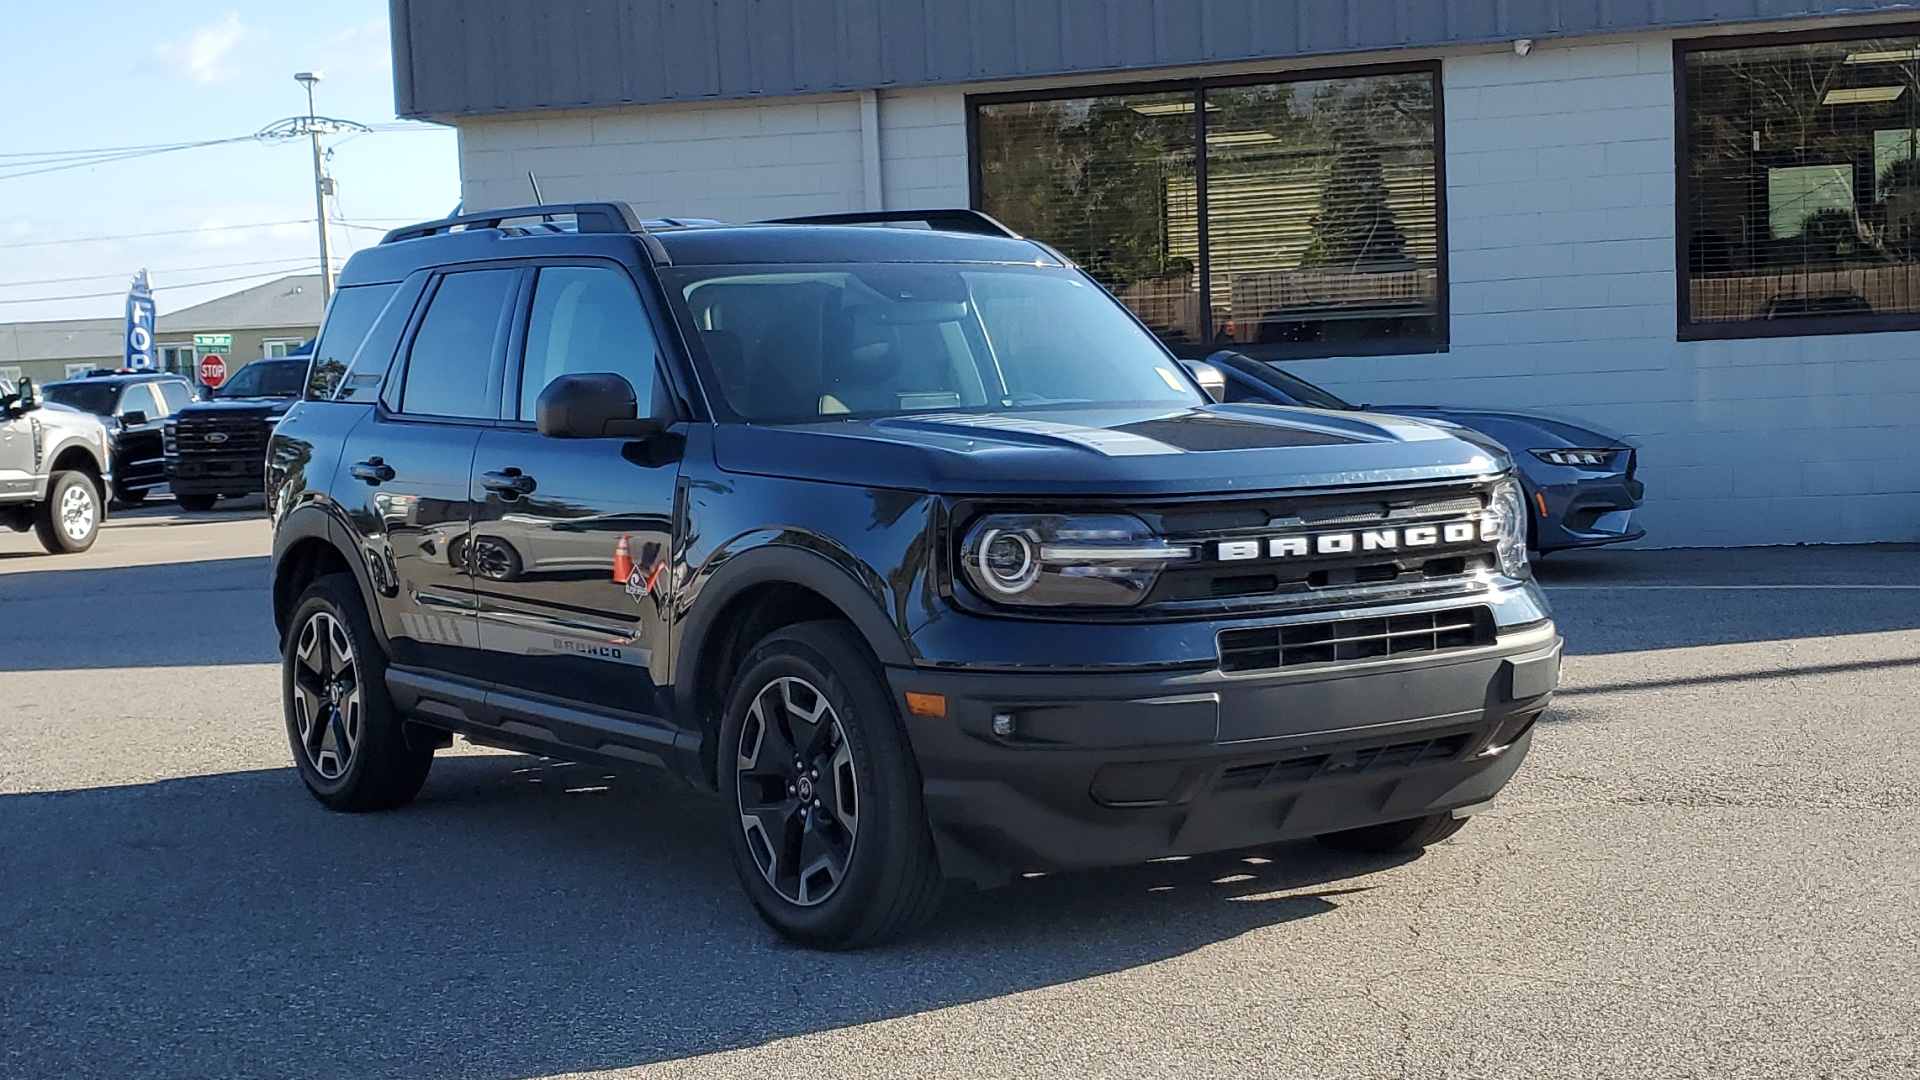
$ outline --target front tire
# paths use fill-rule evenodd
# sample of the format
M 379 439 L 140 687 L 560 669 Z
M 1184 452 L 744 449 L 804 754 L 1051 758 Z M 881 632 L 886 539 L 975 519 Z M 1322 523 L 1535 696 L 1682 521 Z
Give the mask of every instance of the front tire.
M 1389 854 L 1418 852 L 1455 834 L 1466 824 L 1468 819 L 1454 817 L 1452 812 L 1443 812 L 1417 818 L 1322 835 L 1316 838 L 1323 843 L 1340 849 L 1371 854 Z
M 919 773 L 881 672 L 861 639 L 844 622 L 822 621 L 794 625 L 766 637 L 748 656 L 737 673 L 720 732 L 718 774 L 737 873 L 760 915 L 781 935 L 804 946 L 831 949 L 856 949 L 903 935 L 925 922 L 938 907 L 944 884 L 925 815 Z
M 283 703 L 290 745 L 302 780 L 316 800 L 337 811 L 360 812 L 393 809 L 413 799 L 424 782 L 432 764 L 432 749 L 410 747 L 384 681 L 387 664 L 354 580 L 349 574 L 328 574 L 312 583 L 296 605 L 283 650 Z
M 53 473 L 50 479 L 47 499 L 36 508 L 34 526 L 37 537 L 44 549 L 51 554 L 79 553 L 88 549 L 94 544 L 103 515 L 101 493 L 85 472 L 67 470 Z
M 195 512 L 203 512 L 212 510 L 217 502 L 218 496 L 207 494 L 181 494 L 177 493 L 173 496 L 175 501 L 184 511 Z

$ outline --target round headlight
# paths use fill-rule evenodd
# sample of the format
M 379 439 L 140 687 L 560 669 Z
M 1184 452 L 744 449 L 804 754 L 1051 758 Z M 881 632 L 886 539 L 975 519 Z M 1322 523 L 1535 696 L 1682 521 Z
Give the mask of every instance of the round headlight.
M 995 529 L 982 536 L 977 547 L 980 579 L 997 592 L 1008 595 L 1020 593 L 1031 587 L 1038 578 L 1040 567 L 1035 542 L 1024 533 Z

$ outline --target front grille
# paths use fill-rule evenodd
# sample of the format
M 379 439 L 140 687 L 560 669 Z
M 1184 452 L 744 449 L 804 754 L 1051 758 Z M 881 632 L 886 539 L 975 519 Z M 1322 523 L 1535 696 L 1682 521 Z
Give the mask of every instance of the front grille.
M 1496 636 L 1491 610 L 1477 606 L 1465 608 L 1387 616 L 1365 617 L 1221 631 L 1217 638 L 1221 670 L 1229 673 L 1376 660 L 1492 644 Z
M 1289 786 L 1329 777 L 1344 777 L 1448 761 L 1459 756 L 1476 733 L 1469 731 L 1398 743 L 1335 748 L 1288 758 L 1235 765 L 1222 770 L 1214 785 L 1216 791 L 1248 790 Z
M 269 427 L 261 417 L 222 418 L 183 416 L 177 421 L 174 431 L 175 450 L 180 454 L 233 455 L 263 456 L 266 447 Z M 210 439 L 217 434 L 225 437 L 218 440 Z
M 1323 590 L 1423 587 L 1494 571 L 1498 567 L 1494 543 L 1477 540 L 1428 546 L 1375 546 L 1364 541 L 1370 535 L 1398 536 L 1414 526 L 1478 521 L 1487 508 L 1487 492 L 1470 483 L 1428 488 L 1334 493 L 1306 496 L 1275 495 L 1206 500 L 1133 508 L 1158 534 L 1175 543 L 1192 543 L 1201 556 L 1195 564 L 1168 566 L 1148 599 L 1148 605 L 1205 605 L 1224 601 L 1301 600 Z M 1315 537 L 1339 531 L 1354 535 L 1352 550 L 1288 557 L 1269 557 L 1265 548 L 1278 537 Z M 1228 561 L 1222 553 L 1224 544 L 1250 541 L 1260 546 L 1260 557 Z

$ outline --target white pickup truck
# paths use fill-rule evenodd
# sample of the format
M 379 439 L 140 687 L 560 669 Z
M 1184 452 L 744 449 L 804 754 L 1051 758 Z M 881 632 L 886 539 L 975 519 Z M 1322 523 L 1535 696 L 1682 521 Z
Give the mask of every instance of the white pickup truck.
M 91 546 L 105 517 L 105 492 L 112 488 L 111 460 L 106 426 L 93 415 L 58 406 L 43 406 L 38 391 L 28 379 L 17 386 L 0 379 L 0 525 L 20 532 L 32 528 L 45 549 L 52 554 L 82 552 Z

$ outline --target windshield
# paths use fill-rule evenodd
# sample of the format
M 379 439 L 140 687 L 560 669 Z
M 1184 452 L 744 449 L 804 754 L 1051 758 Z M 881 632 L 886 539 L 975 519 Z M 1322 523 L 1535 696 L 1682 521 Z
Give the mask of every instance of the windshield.
M 42 395 L 45 400 L 101 416 L 112 416 L 119 393 L 119 386 L 113 383 L 60 382 L 46 385 Z
M 705 348 L 708 381 L 732 415 L 751 422 L 793 423 L 850 416 L 879 417 L 925 412 L 991 412 L 1062 406 L 1196 406 L 1205 402 L 1163 347 L 1089 278 L 1065 269 L 1007 265 L 862 264 L 858 265 L 690 267 L 662 274 Z
M 215 398 L 280 397 L 298 396 L 304 390 L 309 364 L 305 358 L 297 361 L 257 361 L 246 366 L 213 393 Z
M 1331 393 L 1283 370 L 1276 364 L 1268 363 L 1272 372 L 1269 379 L 1300 404 L 1310 408 L 1351 411 L 1356 407 Z

